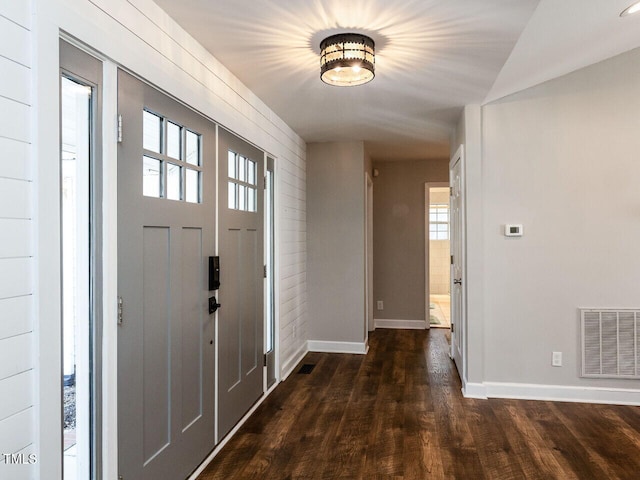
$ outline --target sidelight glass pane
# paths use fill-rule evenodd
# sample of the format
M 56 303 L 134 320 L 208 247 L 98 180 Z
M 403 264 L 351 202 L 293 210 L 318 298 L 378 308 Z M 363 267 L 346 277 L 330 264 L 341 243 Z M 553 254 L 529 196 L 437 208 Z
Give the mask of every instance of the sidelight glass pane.
M 162 120 L 159 116 L 145 110 L 143 113 L 143 148 L 154 152 L 161 153 L 162 125 Z
M 181 167 L 170 163 L 166 163 L 167 173 L 167 188 L 166 197 L 171 200 L 181 200 Z
M 143 195 L 150 197 L 160 198 L 161 194 L 161 162 L 151 157 L 143 156 Z
M 175 159 L 181 159 L 181 127 L 176 124 L 171 122 L 167 122 L 167 155 Z
M 200 203 L 200 172 L 190 169 L 186 169 L 186 201 L 193 203 Z
M 91 132 L 94 117 L 92 97 L 92 88 L 65 77 L 61 77 L 61 157 L 60 161 L 61 267 L 62 345 L 62 424 L 63 458 L 62 479 L 89 478 L 89 466 L 91 450 L 91 412 L 93 408 L 91 393 L 90 374 L 92 366 L 89 350 L 91 342 L 91 305 L 89 287 L 91 271 L 90 260 L 92 250 L 89 236 L 91 216 L 90 206 L 91 202 L 90 169 L 92 149 Z
M 193 165 L 200 166 L 201 164 L 201 160 L 200 135 L 197 134 L 188 130 L 186 132 L 186 162 Z

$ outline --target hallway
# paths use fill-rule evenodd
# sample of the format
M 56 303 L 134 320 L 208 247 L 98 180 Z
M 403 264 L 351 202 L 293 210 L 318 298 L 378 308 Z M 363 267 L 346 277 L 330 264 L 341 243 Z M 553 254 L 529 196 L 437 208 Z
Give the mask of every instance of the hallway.
M 274 391 L 200 476 L 198 480 L 231 479 L 423 479 L 427 478 L 488 479 L 592 479 L 635 479 L 640 468 L 640 408 L 636 407 L 510 400 L 476 400 L 462 398 L 460 382 L 448 354 L 447 329 L 428 330 L 378 330 L 371 333 L 369 354 L 365 356 L 309 353 L 302 363 L 316 365 L 311 374 L 294 373 Z

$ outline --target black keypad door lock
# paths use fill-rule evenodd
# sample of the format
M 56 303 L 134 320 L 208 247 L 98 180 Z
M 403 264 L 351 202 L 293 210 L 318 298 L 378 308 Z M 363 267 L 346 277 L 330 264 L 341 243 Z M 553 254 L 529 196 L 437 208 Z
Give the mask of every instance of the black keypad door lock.
M 214 296 L 209 298 L 209 303 L 208 301 L 209 307 L 209 314 L 212 314 L 216 312 L 221 306 L 221 304 L 217 303 L 216 297 Z
M 209 256 L 209 271 L 208 286 L 210 291 L 219 289 L 220 285 L 220 262 L 218 256 Z

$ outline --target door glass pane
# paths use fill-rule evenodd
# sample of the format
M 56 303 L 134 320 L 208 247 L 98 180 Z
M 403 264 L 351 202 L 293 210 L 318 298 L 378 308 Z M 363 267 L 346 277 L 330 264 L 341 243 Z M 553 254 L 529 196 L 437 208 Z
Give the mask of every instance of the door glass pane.
M 199 166 L 201 165 L 200 140 L 200 135 L 197 134 L 188 130 L 186 132 L 186 162 L 193 165 Z
M 175 159 L 181 159 L 181 127 L 173 122 L 167 122 L 167 155 Z
M 236 162 L 236 155 L 234 152 L 230 151 L 228 153 L 228 174 L 229 178 L 237 179 Z
M 246 182 L 246 158 L 242 156 L 238 155 L 238 173 L 237 178 L 241 181 Z
M 171 200 L 181 200 L 181 167 L 170 163 L 166 163 L 167 171 L 167 188 L 166 197 Z
M 251 212 L 256 212 L 256 189 L 248 187 L 247 188 L 247 210 Z
M 161 153 L 161 138 L 162 122 L 161 117 L 145 110 L 143 113 L 143 148 L 154 152 Z
M 232 209 L 236 209 L 238 208 L 237 197 L 237 189 L 236 191 L 237 184 L 236 184 L 232 182 L 228 182 L 228 208 Z
M 61 193 L 62 293 L 63 411 L 63 480 L 74 480 L 78 478 L 89 478 L 90 467 L 91 429 L 90 415 L 91 405 L 90 373 L 91 367 L 89 352 L 90 338 L 90 295 L 89 291 L 90 263 L 89 217 L 90 213 L 89 172 L 91 146 L 90 137 L 92 118 L 92 89 L 64 77 L 61 80 Z
M 255 185 L 256 183 L 256 162 L 249 160 L 248 159 L 247 166 L 248 164 L 247 179 L 248 183 Z
M 200 172 L 190 169 L 186 169 L 186 201 L 193 203 L 200 203 Z
M 246 187 L 243 185 L 237 185 L 238 189 L 238 207 L 236 207 L 240 210 L 246 210 Z
M 143 158 L 143 192 L 144 196 L 160 198 L 161 188 L 161 161 L 145 156 Z

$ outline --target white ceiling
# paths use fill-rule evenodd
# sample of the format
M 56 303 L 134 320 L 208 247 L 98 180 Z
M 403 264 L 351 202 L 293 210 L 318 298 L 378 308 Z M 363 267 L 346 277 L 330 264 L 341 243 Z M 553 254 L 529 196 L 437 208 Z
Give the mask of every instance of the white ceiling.
M 307 142 L 364 140 L 373 159 L 384 160 L 448 158 L 450 134 L 464 105 L 497 98 L 574 69 L 631 48 L 640 31 L 636 18 L 618 19 L 618 14 L 631 0 L 233 0 L 154 0 L 272 109 Z M 365 33 L 376 41 L 376 78 L 368 84 L 356 87 L 334 87 L 323 84 L 319 77 L 319 42 L 328 35 L 348 31 Z M 582 21 L 581 8 L 588 11 L 586 23 Z M 574 50 L 578 41 L 583 48 L 578 53 Z M 606 33 L 617 35 L 609 41 Z M 635 31 L 627 26 L 635 21 Z
M 539 5 L 488 95 L 486 101 L 491 101 L 603 60 L 640 46 L 640 13 L 622 18 L 618 15 L 636 0 L 541 0 Z

